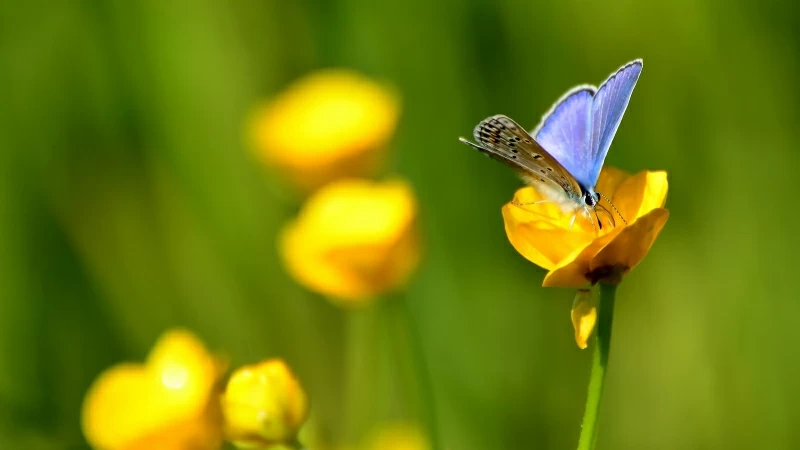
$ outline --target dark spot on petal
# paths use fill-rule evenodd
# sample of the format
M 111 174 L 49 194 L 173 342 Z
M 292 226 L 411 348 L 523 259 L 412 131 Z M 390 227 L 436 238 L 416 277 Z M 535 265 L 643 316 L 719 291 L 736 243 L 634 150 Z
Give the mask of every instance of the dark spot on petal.
M 541 155 L 537 154 L 536 154 L 532 157 L 535 159 L 540 159 L 541 157 Z

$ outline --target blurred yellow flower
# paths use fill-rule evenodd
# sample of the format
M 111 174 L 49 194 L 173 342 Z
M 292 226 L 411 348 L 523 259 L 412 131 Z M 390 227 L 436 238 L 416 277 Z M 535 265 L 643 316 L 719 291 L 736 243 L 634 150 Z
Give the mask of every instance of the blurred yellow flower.
M 218 449 L 221 445 L 221 422 L 215 388 L 224 368 L 220 361 L 210 355 L 201 342 L 188 331 L 172 330 L 159 339 L 144 365 L 129 363 L 119 364 L 102 373 L 91 386 L 84 401 L 82 415 L 82 427 L 87 440 L 93 448 L 108 450 L 184 450 Z
M 313 189 L 331 180 L 351 176 L 363 176 L 373 174 L 378 168 L 384 149 L 395 130 L 399 114 L 399 100 L 391 90 L 351 70 L 329 69 L 312 74 L 295 82 L 276 98 L 255 113 L 252 122 L 252 135 L 256 149 L 267 164 L 275 166 L 294 183 L 305 189 Z
M 403 285 L 417 266 L 419 258 L 419 245 L 416 225 L 417 209 L 415 198 L 408 184 L 402 181 L 375 182 L 367 180 L 347 179 L 332 183 L 322 188 L 309 198 L 296 219 L 287 225 L 281 237 L 280 247 L 288 271 L 299 283 L 312 290 L 331 297 L 343 304 L 356 305 L 376 295 Z
M 419 428 L 411 424 L 399 423 L 387 424 L 377 429 L 366 441 L 366 445 L 362 446 L 364 450 L 430 450 L 431 446 L 426 438 Z
M 235 371 L 228 382 L 226 390 L 222 398 L 222 409 L 225 420 L 225 430 L 226 438 L 242 448 L 261 448 L 278 444 L 290 443 L 296 438 L 299 428 L 307 419 L 309 403 L 305 392 L 286 364 L 280 359 L 271 359 L 256 365 L 243 367 Z
M 578 220 L 570 227 L 572 214 L 564 213 L 558 205 L 551 203 L 532 204 L 545 198 L 531 186 L 520 189 L 515 193 L 514 200 L 502 208 L 507 236 L 517 251 L 529 260 L 549 271 L 542 286 L 581 287 L 601 281 L 616 283 L 645 257 L 667 220 L 670 213 L 664 208 L 668 189 L 667 174 L 663 171 L 643 171 L 634 175 L 606 166 L 600 174 L 597 189 L 611 199 L 613 203 L 627 222 L 627 226 L 616 216 L 616 226 L 605 226 L 599 231 L 587 220 Z

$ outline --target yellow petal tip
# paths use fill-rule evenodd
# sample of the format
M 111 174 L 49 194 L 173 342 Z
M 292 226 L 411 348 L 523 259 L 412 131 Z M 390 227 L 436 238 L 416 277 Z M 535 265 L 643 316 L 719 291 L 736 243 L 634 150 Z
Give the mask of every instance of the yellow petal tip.
M 575 337 L 576 343 L 580 349 L 586 349 L 588 346 L 588 340 L 594 330 L 597 319 L 597 305 L 595 297 L 591 289 L 579 289 L 576 294 L 571 311 L 571 317 L 575 333 Z

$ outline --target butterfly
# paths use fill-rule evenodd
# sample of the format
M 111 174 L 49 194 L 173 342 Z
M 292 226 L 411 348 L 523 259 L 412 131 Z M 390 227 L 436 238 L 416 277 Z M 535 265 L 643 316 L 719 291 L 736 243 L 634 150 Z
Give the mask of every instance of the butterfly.
M 638 59 L 624 65 L 611 75 L 598 87 L 581 85 L 567 91 L 542 118 L 541 122 L 530 134 L 513 120 L 503 115 L 496 115 L 483 120 L 475 128 L 473 134 L 477 144 L 460 137 L 459 140 L 495 159 L 509 165 L 518 170 L 525 181 L 536 188 L 547 200 L 541 201 L 558 203 L 565 212 L 573 212 L 571 227 L 580 211 L 594 223 L 591 212 L 594 212 L 598 228 L 603 226 L 596 208 L 606 211 L 614 224 L 613 215 L 600 204 L 601 196 L 617 211 L 608 198 L 595 190 L 600 172 L 614 136 L 618 128 L 642 69 L 642 61 Z

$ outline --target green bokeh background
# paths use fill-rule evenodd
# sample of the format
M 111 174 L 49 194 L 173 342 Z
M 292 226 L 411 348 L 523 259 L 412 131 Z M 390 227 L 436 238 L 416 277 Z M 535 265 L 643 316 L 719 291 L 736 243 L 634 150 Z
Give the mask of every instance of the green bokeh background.
M 569 316 L 573 291 L 540 288 L 544 272 L 519 256 L 505 238 L 500 209 L 520 183 L 510 171 L 456 142 L 484 117 L 502 112 L 531 127 L 566 89 L 581 82 L 597 83 L 629 59 L 643 57 L 645 68 L 606 163 L 626 170 L 667 169 L 670 181 L 668 224 L 648 257 L 619 288 L 612 352 L 598 445 L 602 449 L 790 449 L 800 447 L 800 377 L 797 280 L 799 240 L 795 191 L 798 178 L 800 14 L 792 2 L 730 0 L 642 2 L 405 1 L 245 0 L 212 3 L 181 1 L 98 2 L 57 0 L 50 2 L 6 2 L 0 6 L 0 449 L 86 448 L 78 426 L 81 398 L 95 375 L 116 362 L 142 359 L 157 337 L 171 326 L 187 326 L 236 365 L 271 356 L 286 357 L 310 391 L 319 422 L 338 440 L 348 403 L 346 348 L 350 316 L 297 286 L 283 271 L 275 249 L 276 234 L 297 209 L 290 193 L 255 161 L 245 144 L 242 124 L 251 108 L 303 74 L 324 67 L 350 67 L 397 86 L 404 104 L 388 172 L 409 178 L 420 200 L 425 259 L 406 295 L 430 365 L 443 441 L 452 450 L 511 448 L 570 449 L 577 443 L 590 355 L 574 346 Z M 381 400 L 364 421 L 410 415 L 396 381 L 367 383 Z M 385 350 L 390 339 L 378 323 L 370 341 L 379 367 L 392 367 Z

